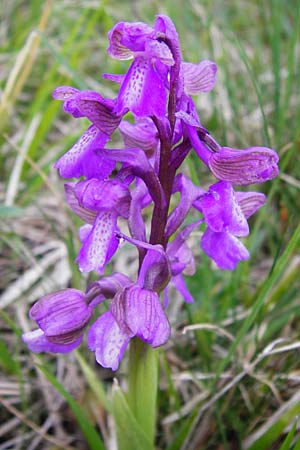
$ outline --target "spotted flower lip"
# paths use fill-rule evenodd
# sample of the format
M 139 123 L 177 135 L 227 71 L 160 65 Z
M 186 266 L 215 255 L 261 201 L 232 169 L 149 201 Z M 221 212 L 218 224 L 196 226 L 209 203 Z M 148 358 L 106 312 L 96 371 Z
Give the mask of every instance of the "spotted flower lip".
M 235 192 L 230 182 L 220 181 L 211 186 L 206 194 L 202 195 L 194 204 L 195 208 L 202 212 L 204 220 L 207 224 L 207 228 L 201 239 L 201 248 L 210 258 L 214 260 L 218 267 L 225 270 L 234 270 L 238 262 L 249 259 L 250 256 L 248 251 L 242 242 L 237 238 L 249 235 L 249 228 L 247 219 L 265 203 L 265 198 L 264 194 L 253 192 Z
M 208 227 L 201 239 L 201 247 L 208 256 L 214 260 L 217 265 L 220 269 L 229 270 L 234 270 L 238 262 L 249 259 L 250 256 L 248 251 L 246 248 L 238 238 L 231 234 L 226 232 L 214 232 Z
M 72 186 L 75 195 L 78 201 L 79 205 L 90 210 L 97 211 L 116 211 L 121 217 L 128 218 L 131 196 L 128 187 L 123 183 L 112 179 L 100 180 L 92 178 L 88 180 L 83 180 L 76 183 L 69 183 L 69 186 Z
M 101 315 L 90 328 L 87 336 L 88 346 L 91 351 L 95 352 L 95 356 L 96 360 L 102 367 L 109 368 L 113 370 L 117 370 L 130 340 L 130 336 L 126 333 L 124 333 L 119 325 L 110 311 L 108 311 Z
M 249 233 L 249 229 L 247 221 L 237 200 L 233 189 L 231 183 L 223 181 L 221 181 L 209 187 L 208 192 L 201 197 L 200 202 L 200 208 L 203 214 L 204 218 L 210 229 L 216 232 L 221 232 L 225 231 L 235 235 L 236 236 L 247 236 Z
M 149 59 L 143 56 L 137 56 L 134 60 L 130 67 L 128 72 L 121 86 L 116 105 L 115 112 L 118 115 L 123 115 L 129 111 L 138 117 L 145 117 L 154 115 L 162 118 L 165 114 L 167 99 L 167 93 L 162 78 Z
M 97 129 L 95 125 L 91 125 L 82 135 L 76 143 L 71 148 L 68 152 L 61 156 L 54 166 L 58 170 L 60 175 L 65 178 L 77 178 L 84 176 L 88 178 L 95 177 L 103 179 L 110 175 L 115 166 L 115 162 L 100 160 L 94 150 L 105 145 L 108 140 L 108 136 Z
M 79 235 L 82 242 L 82 247 L 76 259 L 82 272 L 88 272 L 94 270 L 102 273 L 107 262 L 111 259 L 118 247 L 119 242 L 115 235 L 118 230 L 117 221 L 118 217 L 128 218 L 131 199 L 131 196 L 127 186 L 123 183 L 117 180 L 100 180 L 92 178 L 88 180 L 83 180 L 76 183 L 65 183 L 66 199 L 73 211 L 80 217 L 88 223 L 80 228 Z
M 102 275 L 106 265 L 115 253 L 119 245 L 119 241 L 116 236 L 116 232 L 118 231 L 117 220 L 117 213 L 114 211 L 100 211 L 97 215 L 93 225 L 88 224 L 80 228 L 79 232 L 79 236 L 82 242 L 82 246 L 75 261 L 78 262 L 79 270 L 82 272 L 89 272 L 95 270 Z

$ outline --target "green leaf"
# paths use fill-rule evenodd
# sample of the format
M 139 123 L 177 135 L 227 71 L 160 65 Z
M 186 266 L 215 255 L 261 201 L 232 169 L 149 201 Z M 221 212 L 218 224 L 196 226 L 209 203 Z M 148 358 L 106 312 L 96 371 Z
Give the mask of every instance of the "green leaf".
M 193 413 L 182 422 L 182 421 L 178 422 L 178 430 L 175 437 L 174 441 L 168 446 L 166 450 L 180 450 L 181 447 L 185 440 L 188 435 L 189 431 L 190 431 L 197 412 L 197 410 L 196 409 Z
M 45 376 L 56 390 L 64 397 L 73 412 L 91 450 L 105 450 L 104 445 L 99 435 L 93 426 L 87 418 L 82 410 L 82 408 L 75 400 L 70 393 L 68 393 L 62 385 L 48 369 L 44 365 L 37 364 L 37 367 L 42 371 Z
M 118 450 L 154 450 L 154 448 L 147 436 L 137 421 L 132 411 L 129 406 L 124 394 L 119 386 L 115 384 L 113 392 L 113 415 L 116 423 L 118 443 Z
M 300 411 L 300 407 L 299 402 L 282 415 L 268 427 L 264 434 L 259 437 L 247 450 L 269 450 L 274 442 L 278 439 L 285 429 L 291 422 Z M 295 431 L 297 423 L 296 424 L 296 420 L 293 426 L 285 440 L 279 450 L 289 450 Z
M 299 436 L 295 445 L 292 450 L 300 450 L 300 436 Z
M 290 430 L 279 450 L 289 450 L 296 430 L 297 424 L 297 420 L 295 420 L 293 425 Z

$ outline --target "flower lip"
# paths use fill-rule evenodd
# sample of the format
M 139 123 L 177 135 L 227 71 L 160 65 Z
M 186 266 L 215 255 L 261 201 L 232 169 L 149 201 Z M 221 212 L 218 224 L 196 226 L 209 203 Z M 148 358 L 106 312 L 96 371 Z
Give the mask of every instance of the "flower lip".
M 208 228 L 207 228 L 202 237 L 201 242 L 201 247 L 204 252 L 212 259 L 213 259 L 219 268 L 225 270 L 234 270 L 239 261 L 245 260 L 249 259 L 250 256 L 248 251 L 241 241 L 233 235 L 229 233 L 225 232 L 215 232 Z
M 200 200 L 200 208 L 209 227 L 211 229 L 215 232 L 221 232 L 225 231 L 231 233 L 236 236 L 247 236 L 249 233 L 249 229 L 247 221 L 238 202 L 234 191 L 230 182 L 220 181 L 210 187 L 208 193 L 204 194 Z

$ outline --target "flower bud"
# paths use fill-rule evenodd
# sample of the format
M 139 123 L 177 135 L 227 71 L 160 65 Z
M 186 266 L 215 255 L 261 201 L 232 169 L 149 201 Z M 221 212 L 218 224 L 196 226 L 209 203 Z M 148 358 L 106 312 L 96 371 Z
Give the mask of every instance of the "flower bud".
M 75 341 L 81 335 L 83 330 L 91 318 L 93 308 L 87 304 L 85 294 L 78 290 L 74 289 L 65 289 L 45 296 L 33 305 L 30 311 L 30 317 L 35 320 L 43 332 L 48 341 L 57 344 L 69 344 Z
M 245 185 L 261 183 L 274 178 L 278 175 L 279 170 L 277 164 L 279 158 L 277 154 L 271 149 L 264 147 L 252 147 L 242 150 L 225 147 L 222 147 L 219 152 L 213 153 L 209 159 L 208 163 L 209 167 L 215 176 L 221 180 L 229 181 L 235 185 Z

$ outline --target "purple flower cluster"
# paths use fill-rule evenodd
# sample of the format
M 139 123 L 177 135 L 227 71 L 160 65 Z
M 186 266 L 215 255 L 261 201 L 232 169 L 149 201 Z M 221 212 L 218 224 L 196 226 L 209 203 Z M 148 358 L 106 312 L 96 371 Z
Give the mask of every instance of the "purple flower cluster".
M 110 298 L 109 309 L 90 326 L 87 336 L 88 345 L 101 365 L 116 370 L 131 338 L 136 336 L 154 347 L 163 345 L 169 339 L 170 327 L 159 297 L 163 292 L 164 306 L 168 303 L 168 290 L 171 282 L 188 303 L 194 300 L 186 286 L 183 275 L 192 275 L 195 270 L 194 258 L 186 240 L 193 230 L 201 224 L 206 225 L 200 244 L 203 251 L 222 269 L 233 270 L 238 262 L 249 258 L 249 253 L 239 238 L 247 236 L 249 232 L 247 219 L 266 202 L 262 193 L 236 191 L 234 187 L 266 182 L 278 174 L 278 156 L 273 150 L 263 147 L 253 147 L 241 150 L 220 146 L 201 124 L 192 96 L 210 91 L 215 85 L 217 65 L 208 59 L 195 64 L 182 61 L 177 32 L 170 18 L 160 14 L 152 27 L 140 22 L 134 23 L 120 22 L 108 33 L 109 43 L 108 52 L 111 57 L 121 60 L 133 60 L 126 74 L 104 74 L 104 77 L 120 85 L 116 99 L 108 99 L 93 91 L 83 91 L 67 86 L 58 87 L 53 94 L 54 99 L 62 100 L 64 110 L 75 118 L 85 117 L 92 123 L 69 151 L 54 164 L 62 177 L 81 179 L 65 183 L 66 200 L 72 209 L 85 223 L 78 231 L 82 245 L 76 260 L 82 272 L 96 271 L 102 276 L 86 288 L 86 293 L 73 289 L 67 289 L 45 296 L 31 308 L 30 317 L 35 320 L 39 328 L 22 336 L 33 352 L 69 352 L 78 346 L 98 304 Z M 139 273 L 135 281 L 120 273 L 103 276 L 105 267 L 117 250 L 121 238 L 136 246 L 139 256 Z M 206 190 L 193 184 L 189 178 L 178 170 L 192 148 L 217 180 Z M 119 149 L 105 147 L 113 133 L 118 130 L 121 134 L 125 147 Z M 146 207 L 152 208 L 151 230 L 147 233 L 142 215 Z M 128 232 L 125 236 L 118 228 L 118 220 L 128 221 Z M 195 222 L 185 226 L 185 220 L 190 210 L 194 210 Z M 181 198 L 170 212 L 170 204 L 177 192 Z M 129 112 L 131 121 L 123 119 Z

